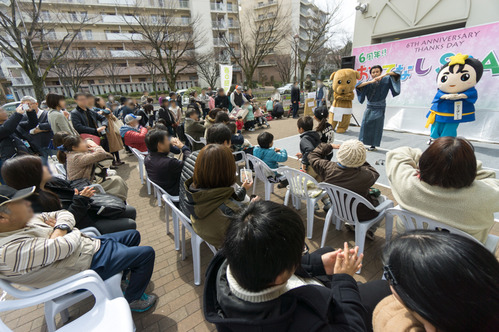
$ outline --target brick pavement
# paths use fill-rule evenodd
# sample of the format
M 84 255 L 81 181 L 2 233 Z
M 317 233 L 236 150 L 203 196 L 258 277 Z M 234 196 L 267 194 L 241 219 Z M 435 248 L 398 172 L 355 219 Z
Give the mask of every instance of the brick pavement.
M 172 233 L 167 236 L 164 217 L 164 209 L 156 206 L 155 197 L 147 195 L 146 186 L 140 184 L 136 160 L 132 155 L 122 159 L 127 163 L 119 168 L 119 173 L 129 184 L 129 203 L 137 208 L 137 220 L 138 229 L 142 235 L 142 244 L 152 246 L 156 251 L 156 263 L 150 286 L 147 291 L 159 295 L 159 301 L 153 309 L 145 313 L 134 313 L 133 318 L 138 331 L 214 331 L 214 326 L 204 321 L 202 310 L 202 296 L 203 286 L 194 286 L 193 279 L 192 258 L 190 244 L 190 234 L 186 233 L 186 246 L 187 258 L 182 262 L 180 252 L 175 251 Z M 29 308 L 0 315 L 1 320 L 15 331 L 46 331 L 42 304 L 34 308 Z M 364 265 L 361 274 L 354 277 L 359 281 L 364 282 L 381 278 L 381 265 L 380 254 L 385 241 L 384 228 L 379 227 L 374 241 L 366 240 Z M 277 139 L 296 134 L 295 119 L 271 121 L 271 131 Z M 354 234 L 345 230 L 336 231 L 331 226 L 326 244 L 333 247 L 340 247 L 345 240 L 354 245 Z M 318 212 L 316 216 L 312 241 L 306 239 L 311 251 L 319 248 L 324 222 L 325 212 Z M 92 299 L 88 299 L 70 308 L 70 314 L 73 319 L 87 311 L 93 304 Z M 203 274 L 212 256 L 211 252 L 206 245 L 201 245 L 201 261 Z M 283 203 L 285 190 L 276 188 L 275 194 L 271 196 L 272 201 Z M 258 130 L 253 133 L 245 133 L 245 137 L 255 144 L 257 135 L 263 130 Z M 289 160 L 286 164 L 292 167 L 299 167 L 297 160 Z M 263 197 L 263 186 L 260 181 L 257 187 L 257 193 Z M 380 188 L 384 195 L 391 197 L 390 191 L 385 188 Z M 305 220 L 305 205 L 302 204 L 301 214 Z M 493 230 L 493 234 L 499 234 L 499 227 L 497 224 Z

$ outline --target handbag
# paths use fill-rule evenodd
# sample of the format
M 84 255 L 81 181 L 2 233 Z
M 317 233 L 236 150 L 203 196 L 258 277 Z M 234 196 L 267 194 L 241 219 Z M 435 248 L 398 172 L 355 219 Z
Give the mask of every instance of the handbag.
M 124 126 L 124 124 L 122 120 L 118 119 L 114 120 L 116 121 L 113 121 L 114 128 L 113 128 L 115 133 L 119 135 L 120 135 L 120 128 Z
M 87 139 L 91 139 L 93 142 L 99 146 L 101 145 L 101 141 L 100 137 L 94 135 L 88 134 L 80 134 L 80 137 L 85 140 Z
M 126 204 L 119 198 L 115 196 L 107 194 L 94 194 L 90 200 L 90 207 L 89 212 L 97 216 L 107 218 L 114 219 L 118 218 L 123 215 L 126 209 Z

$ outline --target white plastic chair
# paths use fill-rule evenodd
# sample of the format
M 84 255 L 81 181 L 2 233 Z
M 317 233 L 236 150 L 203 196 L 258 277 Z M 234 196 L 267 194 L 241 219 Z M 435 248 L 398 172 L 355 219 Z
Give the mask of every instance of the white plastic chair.
M 422 229 L 433 230 L 445 230 L 453 234 L 457 234 L 472 239 L 486 247 L 491 252 L 495 254 L 499 241 L 499 237 L 491 234 L 488 235 L 485 245 L 469 234 L 461 230 L 422 216 L 404 209 L 400 205 L 389 209 L 385 213 L 392 215 L 392 225 L 393 223 L 393 217 L 397 216 L 397 217 L 403 224 L 406 230 Z M 387 234 L 387 244 L 389 241 L 388 232 Z M 499 220 L 495 221 L 499 222 Z M 391 239 L 391 232 L 390 237 Z
M 67 174 L 66 169 L 64 165 L 64 164 L 59 163 L 55 163 L 55 168 L 60 175 L 62 175 L 65 179 L 67 178 Z
M 277 170 L 285 176 L 289 183 L 285 197 L 284 205 L 288 205 L 291 196 L 293 205 L 298 211 L 301 207 L 301 200 L 305 201 L 307 205 L 307 237 L 311 240 L 313 233 L 313 228 L 315 205 L 320 199 L 327 194 L 320 188 L 318 182 L 310 175 L 299 170 L 288 167 L 282 167 Z M 322 192 L 314 197 L 312 197 L 308 186 L 309 182 L 315 184 L 316 188 L 318 188 L 313 190 L 321 190 Z
M 240 164 L 243 163 L 244 163 L 244 167 L 249 168 L 248 161 L 248 159 L 245 152 L 243 151 L 236 151 L 232 153 L 235 159 L 236 169 L 236 173 L 239 174 Z M 238 157 L 242 158 L 239 161 L 238 159 L 237 161 Z
M 91 295 L 95 296 L 95 303 L 92 309 L 80 317 L 57 330 L 61 332 L 115 331 L 134 331 L 134 326 L 128 302 L 122 296 L 117 296 L 113 295 L 108 286 L 93 270 L 87 270 L 43 288 L 33 290 L 23 291 L 11 286 L 10 283 L 4 280 L 0 280 L 0 287 L 17 299 L 0 301 L 0 312 L 16 310 L 37 305 L 42 303 L 46 304 L 68 296 L 73 296 L 75 291 L 82 290 L 87 290 L 78 294 L 86 294 L 85 298 Z M 55 326 L 53 316 L 47 320 L 48 331 L 55 331 Z M 4 323 L 0 320 L 0 331 L 11 331 Z
M 191 244 L 193 259 L 194 281 L 195 285 L 200 285 L 201 281 L 201 266 L 200 247 L 203 242 L 205 242 L 201 237 L 196 234 L 192 227 L 190 219 L 176 207 L 174 203 L 165 195 L 163 195 L 163 199 L 167 205 L 169 205 L 173 212 L 182 223 L 182 260 L 186 259 L 185 258 L 185 228 L 191 233 Z M 214 254 L 216 254 L 217 250 L 215 247 L 206 242 L 207 245 Z
M 270 200 L 271 193 L 275 192 L 274 191 L 274 183 L 270 182 L 268 178 L 269 174 L 273 174 L 276 170 L 271 168 L 260 159 L 252 155 L 248 154 L 246 155 L 248 162 L 248 169 L 249 167 L 249 162 L 251 162 L 253 166 L 254 175 L 255 175 L 253 186 L 253 195 L 255 195 L 256 189 L 257 179 L 261 180 L 264 184 L 265 192 L 265 200 Z M 284 179 L 284 177 L 280 177 L 275 180 L 278 182 Z
M 193 137 L 186 133 L 184 133 L 188 140 L 190 145 L 194 152 L 194 145 L 195 143 L 200 144 L 206 145 L 207 143 L 205 138 L 203 137 L 200 138 L 199 141 L 196 141 Z
M 179 196 L 172 196 L 169 194 L 161 187 L 152 181 L 148 177 L 147 181 L 151 184 L 153 188 L 154 194 L 157 200 L 157 204 L 160 208 L 162 205 L 162 196 L 165 195 L 173 202 L 178 203 L 179 201 Z M 175 249 L 178 250 L 180 249 L 179 240 L 179 228 L 178 217 L 172 212 L 172 220 L 173 224 L 174 234 Z M 169 227 L 169 214 L 170 209 L 169 205 L 165 205 L 165 209 L 166 229 L 167 234 L 170 234 Z
M 62 322 L 65 323 L 69 320 L 69 313 L 67 308 L 83 300 L 91 295 L 89 292 L 79 292 L 65 295 L 54 299 L 45 303 L 45 316 L 48 329 L 49 332 L 56 330 L 55 321 L 55 316 L 60 312 Z M 121 286 L 122 273 L 118 273 L 104 281 L 105 284 L 112 298 L 123 297 Z M 94 237 L 100 236 L 101 234 L 95 227 L 88 227 L 81 230 L 81 232 L 89 236 Z
M 393 207 L 393 202 L 384 196 L 380 196 L 383 201 L 375 208 L 367 199 L 356 193 L 341 187 L 322 182 L 318 185 L 325 190 L 329 196 L 332 202 L 332 206 L 326 215 L 321 244 L 321 248 L 325 246 L 329 224 L 334 220 L 336 225 L 336 229 L 340 230 L 343 221 L 355 226 L 355 243 L 359 248 L 359 254 L 363 253 L 366 234 L 370 227 L 379 222 L 386 217 L 386 238 L 391 234 L 392 222 L 393 217 L 386 214 L 387 209 Z M 357 214 L 357 209 L 359 205 L 364 205 L 368 208 L 379 212 L 378 216 L 373 219 L 366 221 L 359 221 Z
M 142 152 L 136 149 L 137 148 L 130 147 L 130 148 L 132 152 L 136 157 L 138 161 L 139 171 L 140 181 L 141 179 L 141 184 L 144 184 L 145 181 L 147 185 L 148 194 L 150 195 L 151 193 L 151 189 L 150 184 L 146 181 L 147 179 L 147 174 L 145 168 L 144 162 L 145 158 L 149 153 L 147 152 Z

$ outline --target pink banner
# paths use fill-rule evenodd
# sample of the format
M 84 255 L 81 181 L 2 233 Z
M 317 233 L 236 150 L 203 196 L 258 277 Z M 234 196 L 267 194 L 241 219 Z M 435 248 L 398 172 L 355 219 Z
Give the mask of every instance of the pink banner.
M 482 109 L 498 110 L 499 72 L 499 22 L 475 27 L 452 30 L 447 32 L 362 47 L 353 49 L 353 53 L 356 57 L 356 68 L 360 73 L 362 81 L 370 79 L 369 68 L 374 65 L 380 65 L 387 71 L 396 71 L 401 73 L 402 87 L 400 97 L 387 99 L 387 104 L 391 106 L 429 107 L 437 90 L 436 79 L 439 68 L 448 61 L 448 57 L 458 53 L 467 54 L 482 61 L 484 68 L 484 73 L 482 79 L 476 86 L 479 97 L 475 107 Z

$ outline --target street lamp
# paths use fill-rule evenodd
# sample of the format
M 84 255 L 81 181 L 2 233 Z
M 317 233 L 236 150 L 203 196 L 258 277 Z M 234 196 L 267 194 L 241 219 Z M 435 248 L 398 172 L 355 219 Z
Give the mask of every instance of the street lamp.
M 299 37 L 298 33 L 297 35 L 296 33 L 293 38 L 294 38 L 295 46 L 295 59 L 294 78 L 294 82 L 298 81 L 297 80 L 297 60 L 298 50 L 297 48 Z

